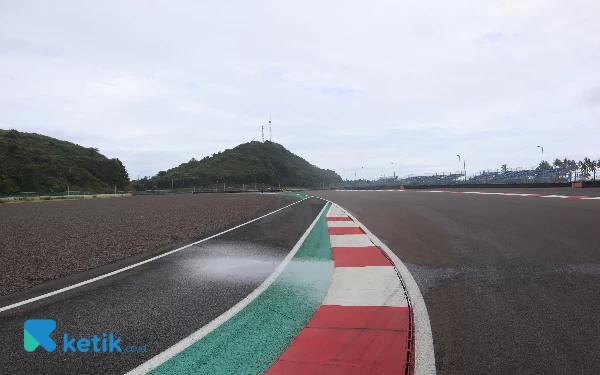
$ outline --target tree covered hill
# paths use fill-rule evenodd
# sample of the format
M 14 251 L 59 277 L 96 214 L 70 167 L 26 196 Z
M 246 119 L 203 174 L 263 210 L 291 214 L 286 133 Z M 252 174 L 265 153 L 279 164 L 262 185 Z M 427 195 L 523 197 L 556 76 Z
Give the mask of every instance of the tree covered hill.
M 207 186 L 213 186 L 217 181 L 221 183 L 225 182 L 228 186 L 245 184 L 250 185 L 256 183 L 271 186 L 308 187 L 318 187 L 323 181 L 326 187 L 328 183 L 343 181 L 335 171 L 318 168 L 304 159 L 294 154 L 279 144 L 268 141 L 264 142 L 252 141 L 199 160 L 193 159 L 174 168 L 160 172 L 149 180 L 140 182 L 144 185 L 153 184 L 159 188 L 170 188 L 173 178 L 176 182 L 176 187 Z
M 67 182 L 70 181 L 70 190 L 102 191 L 112 189 L 116 183 L 118 189 L 123 189 L 129 182 L 127 171 L 119 159 L 109 159 L 99 153 L 97 148 L 85 148 L 75 144 L 34 133 L 26 133 L 13 130 L 0 130 L 0 194 L 9 194 L 23 192 L 61 193 L 67 191 Z

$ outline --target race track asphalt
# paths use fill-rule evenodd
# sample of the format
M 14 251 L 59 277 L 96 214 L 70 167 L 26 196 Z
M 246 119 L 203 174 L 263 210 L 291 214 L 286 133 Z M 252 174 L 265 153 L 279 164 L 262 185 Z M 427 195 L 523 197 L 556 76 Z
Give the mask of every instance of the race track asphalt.
M 415 191 L 383 192 L 332 191 L 311 193 L 337 203 L 349 211 L 387 245 L 407 266 L 417 282 L 425 300 L 432 327 L 437 373 L 445 374 L 600 374 L 600 229 L 600 201 L 533 197 L 440 193 Z
M 291 207 L 230 232 L 122 273 L 46 299 L 0 313 L 0 374 L 73 374 L 122 373 L 128 371 L 168 348 L 210 322 L 248 295 L 268 277 L 290 251 L 324 206 L 324 201 L 310 198 Z M 63 353 L 63 333 L 68 333 L 70 338 L 90 337 L 95 334 L 101 337 L 102 333 L 113 333 L 122 339 L 121 347 L 146 345 L 146 353 Z M 23 349 L 23 324 L 26 319 L 54 319 L 58 325 L 52 337 L 57 343 L 57 350 L 49 354 L 40 347 L 30 354 Z

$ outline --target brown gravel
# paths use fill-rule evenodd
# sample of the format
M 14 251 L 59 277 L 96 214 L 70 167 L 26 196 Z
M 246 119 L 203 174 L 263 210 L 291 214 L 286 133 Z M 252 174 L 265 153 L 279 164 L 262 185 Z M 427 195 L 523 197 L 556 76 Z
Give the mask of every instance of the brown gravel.
M 197 195 L 139 196 L 122 198 L 30 203 L 0 204 L 0 296 L 24 290 L 38 284 L 95 268 L 142 253 L 194 240 L 293 202 L 289 197 L 263 194 L 195 194 Z

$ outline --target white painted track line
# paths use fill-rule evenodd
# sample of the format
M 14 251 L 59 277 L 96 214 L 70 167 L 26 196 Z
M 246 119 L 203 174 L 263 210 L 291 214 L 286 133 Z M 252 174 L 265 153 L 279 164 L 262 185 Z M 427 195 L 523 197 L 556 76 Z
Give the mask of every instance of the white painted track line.
M 220 326 L 247 306 L 268 288 L 284 270 L 298 251 L 323 213 L 327 206 L 326 204 L 293 248 L 270 276 L 264 282 L 245 298 L 218 317 L 192 334 L 175 344 L 171 347 L 130 371 L 125 375 L 134 375 L 145 374 L 156 368 L 184 350 Z

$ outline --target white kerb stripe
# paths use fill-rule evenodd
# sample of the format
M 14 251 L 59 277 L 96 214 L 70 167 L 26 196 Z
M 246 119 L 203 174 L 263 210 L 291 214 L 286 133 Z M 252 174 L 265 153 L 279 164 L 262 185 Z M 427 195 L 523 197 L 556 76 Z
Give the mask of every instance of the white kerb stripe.
M 398 275 L 393 266 L 367 266 L 363 267 L 337 267 L 335 269 L 330 289 L 394 289 L 402 287 Z
M 336 205 L 331 205 L 331 206 L 326 216 L 329 217 L 346 217 L 348 216 L 347 213 L 338 206 Z
M 356 223 L 352 221 L 328 221 L 327 223 L 328 227 L 357 227 L 360 226 Z
M 404 264 L 384 243 L 375 236 L 353 216 L 349 214 L 352 219 L 359 224 L 376 246 L 379 246 L 388 256 L 392 260 L 404 281 L 411 299 L 414 319 L 415 339 L 415 368 L 414 373 L 418 375 L 435 375 L 436 373 L 434 348 L 430 322 L 425 302 L 417 284 L 407 267 Z
M 408 306 L 400 280 L 394 267 L 379 266 L 375 267 L 371 266 L 365 267 L 341 267 L 335 268 L 332 283 L 323 304 L 328 305 L 357 306 Z
M 325 298 L 323 305 L 356 306 L 386 306 L 407 307 L 408 305 L 403 289 L 383 290 L 361 289 L 341 289 L 331 293 Z
M 363 234 L 358 234 L 354 235 L 330 235 L 331 247 L 356 247 L 373 246 L 373 244 L 370 240 L 369 237 Z

